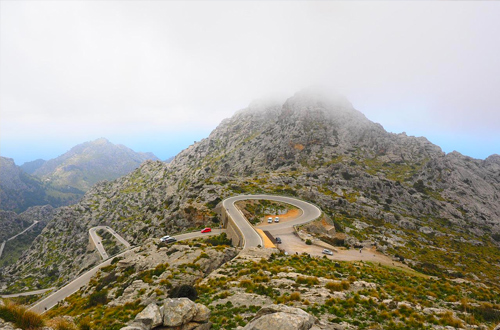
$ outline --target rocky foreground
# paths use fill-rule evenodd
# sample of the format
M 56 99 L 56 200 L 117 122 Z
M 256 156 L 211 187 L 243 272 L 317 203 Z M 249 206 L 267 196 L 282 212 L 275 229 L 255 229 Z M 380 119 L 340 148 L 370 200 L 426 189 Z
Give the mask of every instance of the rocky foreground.
M 402 329 L 410 324 L 413 329 L 475 329 L 488 330 L 500 320 L 499 306 L 489 301 L 500 300 L 500 295 L 490 287 L 476 281 L 430 277 L 410 270 L 362 262 L 339 262 L 327 258 L 302 255 L 285 256 L 279 250 L 257 248 L 241 251 L 222 245 L 214 241 L 194 241 L 188 244 L 175 244 L 167 248 L 156 241 L 151 241 L 136 253 L 132 253 L 105 269 L 84 288 L 47 313 L 51 317 L 66 315 L 72 317 L 76 323 L 87 320 L 95 329 L 120 329 L 124 327 L 144 327 L 141 311 L 159 309 L 157 320 L 163 320 L 161 326 L 174 326 L 165 322 L 166 302 L 171 301 L 179 291 L 174 289 L 187 285 L 186 293 L 198 304 L 206 306 L 211 315 L 197 326 L 203 329 L 212 323 L 212 329 L 234 329 L 241 326 L 247 329 L 264 329 L 271 324 L 295 324 L 290 329 L 301 323 L 300 329 L 318 328 L 323 329 Z M 192 307 L 178 308 L 191 310 L 185 320 L 195 314 L 197 304 L 187 303 Z M 187 330 L 192 319 L 181 322 Z

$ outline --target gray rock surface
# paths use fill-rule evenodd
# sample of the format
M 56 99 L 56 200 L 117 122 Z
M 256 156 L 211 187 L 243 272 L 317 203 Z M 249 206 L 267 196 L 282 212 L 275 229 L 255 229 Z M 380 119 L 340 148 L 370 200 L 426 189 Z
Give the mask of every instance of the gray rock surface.
M 187 298 L 180 298 L 176 299 L 169 299 L 165 300 L 164 305 L 163 325 L 170 327 L 177 327 L 188 323 L 193 319 L 197 312 L 196 304 Z
M 196 322 L 207 322 L 209 319 L 211 314 L 211 310 L 207 307 L 204 305 L 197 303 L 196 304 L 196 312 L 192 320 Z
M 270 329 L 277 330 L 308 330 L 315 324 L 316 318 L 301 309 L 291 307 L 284 305 L 269 305 L 262 308 L 257 313 L 250 323 L 249 323 L 242 329 L 247 330 L 266 330 Z
M 160 309 L 155 303 L 151 303 L 142 311 L 135 317 L 134 323 L 141 323 L 145 325 L 148 330 L 152 328 L 154 328 L 163 324 L 162 313 L 161 315 Z

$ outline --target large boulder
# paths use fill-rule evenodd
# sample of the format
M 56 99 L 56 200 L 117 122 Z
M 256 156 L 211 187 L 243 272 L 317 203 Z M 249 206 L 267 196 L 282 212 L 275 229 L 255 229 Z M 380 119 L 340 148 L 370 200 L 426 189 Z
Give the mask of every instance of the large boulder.
M 132 322 L 120 330 L 140 330 L 163 329 L 188 330 L 209 330 L 212 324 L 209 321 L 211 313 L 210 309 L 203 305 L 195 303 L 187 298 L 165 299 L 163 306 L 159 307 L 154 303 L 149 304 L 145 309 L 138 314 Z
M 133 323 L 125 327 L 123 327 L 119 330 L 149 330 L 141 323 Z
M 208 322 L 209 319 L 211 314 L 211 310 L 207 307 L 204 305 L 196 303 L 196 313 L 193 318 L 192 321 L 204 323 L 202 322 Z
M 493 329 L 496 330 L 500 330 L 500 323 Z
M 197 312 L 196 303 L 195 303 L 187 298 L 178 298 L 176 299 L 167 299 L 164 303 L 163 326 L 176 327 L 189 323 L 193 319 Z
M 247 330 L 265 330 L 269 329 L 278 330 L 308 330 L 317 322 L 316 318 L 301 309 L 283 305 L 268 305 L 270 306 L 265 306 L 259 310 L 253 320 L 242 329 Z
M 154 328 L 163 324 L 163 321 L 160 309 L 155 303 L 151 303 L 142 311 L 135 317 L 135 319 L 134 323 L 142 323 L 148 329 L 150 329 Z

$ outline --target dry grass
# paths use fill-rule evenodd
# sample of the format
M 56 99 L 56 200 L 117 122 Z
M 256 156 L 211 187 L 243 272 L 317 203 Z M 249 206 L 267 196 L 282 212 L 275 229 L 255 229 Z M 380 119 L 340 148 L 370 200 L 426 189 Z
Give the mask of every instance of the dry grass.
M 62 317 L 57 317 L 47 322 L 47 325 L 51 327 L 55 330 L 77 330 L 77 329 L 76 325 L 72 322 Z
M 18 327 L 24 330 L 34 330 L 42 328 L 45 324 L 43 317 L 39 314 L 28 309 L 24 306 L 8 301 L 6 301 L 4 306 L 0 306 L 0 317 L 6 321 L 14 323 L 16 327 Z

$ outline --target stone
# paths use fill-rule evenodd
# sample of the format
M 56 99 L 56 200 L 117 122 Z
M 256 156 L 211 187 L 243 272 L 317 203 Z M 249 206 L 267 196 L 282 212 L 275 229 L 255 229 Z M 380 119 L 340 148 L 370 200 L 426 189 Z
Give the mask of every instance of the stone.
M 135 317 L 135 323 L 141 323 L 145 325 L 147 329 L 151 329 L 156 327 L 160 325 L 162 325 L 163 321 L 160 309 L 155 303 L 151 303 L 142 311 Z
M 203 323 L 199 324 L 197 328 L 194 329 L 196 330 L 210 330 L 212 325 L 212 323 L 210 322 L 206 322 L 208 323 Z
M 435 231 L 431 228 L 426 226 L 419 228 L 419 231 L 425 234 L 430 234 L 434 232 Z
M 120 329 L 121 330 L 147 330 L 152 328 L 148 328 L 141 323 L 137 323 L 133 322 L 133 323 L 127 326 Z
M 193 321 L 198 322 L 207 322 L 209 319 L 211 314 L 211 310 L 207 307 L 204 305 L 197 303 L 196 306 L 196 313 L 193 319 Z
M 177 327 L 190 322 L 194 317 L 197 311 L 196 304 L 187 298 L 177 298 L 175 299 L 167 299 L 164 304 L 163 325 L 173 327 Z
M 283 305 L 268 305 L 270 306 L 265 306 L 259 310 L 253 320 L 242 329 L 247 330 L 265 330 L 269 329 L 278 330 L 308 330 L 317 322 L 316 318 L 301 309 Z
M 494 330 L 500 330 L 500 323 L 493 329 Z

